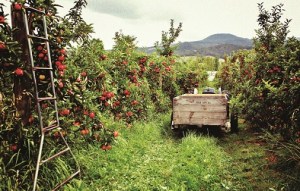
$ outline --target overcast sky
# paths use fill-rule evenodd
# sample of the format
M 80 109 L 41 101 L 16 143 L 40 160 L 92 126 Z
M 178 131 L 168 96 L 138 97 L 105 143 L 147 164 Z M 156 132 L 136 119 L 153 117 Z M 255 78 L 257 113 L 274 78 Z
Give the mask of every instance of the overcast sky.
M 263 2 L 258 0 L 88 0 L 88 5 L 83 13 L 83 17 L 87 23 L 93 23 L 95 33 L 93 37 L 102 39 L 107 50 L 114 44 L 113 39 L 115 32 L 121 31 L 125 34 L 137 37 L 138 46 L 153 46 L 156 41 L 160 41 L 162 31 L 168 31 L 170 24 L 170 19 L 174 19 L 176 28 L 181 21 L 183 25 L 183 30 L 178 38 L 177 42 L 194 41 L 201 40 L 212 34 L 221 33 L 230 33 L 241 37 L 250 38 L 255 37 L 255 31 L 258 27 L 257 22 L 258 10 L 257 3 Z M 290 28 L 290 36 L 300 37 L 300 0 L 264 0 L 265 9 L 270 10 L 272 6 L 283 3 L 285 11 L 283 17 L 291 19 Z M 59 10 L 60 14 L 65 15 L 73 5 L 74 0 L 55 0 L 56 3 L 64 6 L 64 8 Z

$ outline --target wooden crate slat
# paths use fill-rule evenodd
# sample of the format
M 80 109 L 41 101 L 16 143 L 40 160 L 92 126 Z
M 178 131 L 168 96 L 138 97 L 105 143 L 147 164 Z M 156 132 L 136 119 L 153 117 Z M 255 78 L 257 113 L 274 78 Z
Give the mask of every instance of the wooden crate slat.
M 228 101 L 225 94 L 184 94 L 173 99 L 173 124 L 178 125 L 217 125 L 224 126 L 227 120 L 227 107 Z
M 174 107 L 173 112 L 182 111 L 199 112 L 205 112 L 209 113 L 216 112 L 222 112 L 222 113 L 226 112 L 226 105 L 222 106 L 221 104 L 221 106 L 215 105 L 210 106 L 200 105 L 179 105 L 176 107 Z
M 185 118 L 175 118 L 177 119 L 173 121 L 174 126 L 175 125 L 219 125 L 221 126 L 225 124 L 226 120 L 218 119 L 199 119 L 196 121 L 190 121 L 189 119 Z
M 205 112 L 190 112 L 187 111 L 183 112 L 174 112 L 173 115 L 174 118 L 180 117 L 184 118 L 182 117 L 189 118 L 201 118 L 218 119 L 226 119 L 227 115 L 226 113 L 222 112 L 216 112 L 212 113 L 208 112 L 204 113 Z

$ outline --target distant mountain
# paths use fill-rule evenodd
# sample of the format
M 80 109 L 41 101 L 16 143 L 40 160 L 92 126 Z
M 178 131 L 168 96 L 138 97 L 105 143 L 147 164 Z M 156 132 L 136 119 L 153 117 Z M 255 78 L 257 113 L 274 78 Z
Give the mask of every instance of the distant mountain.
M 211 45 L 229 44 L 240 46 L 252 47 L 252 40 L 245 38 L 238 37 L 234 35 L 230 34 L 220 33 L 222 34 L 215 34 L 210 36 L 206 38 L 199 42 Z
M 177 52 L 175 53 L 181 56 L 193 56 L 197 55 L 208 56 L 212 56 L 220 58 L 223 58 L 225 54 L 226 55 L 230 55 L 232 52 L 243 49 L 251 49 L 251 47 L 249 46 L 242 46 L 230 44 L 220 44 L 214 46 L 204 47 L 197 49 L 190 50 L 178 49 L 174 52 Z
M 242 38 L 231 34 L 219 33 L 221 34 L 216 34 L 209 36 L 206 38 L 202 40 L 198 41 L 187 42 L 177 43 L 178 47 L 175 53 L 182 56 L 187 56 L 200 55 L 207 56 L 224 57 L 224 55 L 228 55 L 234 51 L 236 51 L 242 49 L 251 49 L 253 45 L 252 40 L 246 38 Z M 147 48 L 143 48 L 142 50 L 148 53 L 155 51 L 152 46 Z

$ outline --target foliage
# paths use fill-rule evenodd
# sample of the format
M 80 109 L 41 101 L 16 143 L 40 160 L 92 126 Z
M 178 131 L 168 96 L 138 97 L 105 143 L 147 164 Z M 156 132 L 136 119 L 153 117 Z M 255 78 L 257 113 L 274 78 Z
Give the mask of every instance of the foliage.
M 204 64 L 204 66 L 203 66 L 206 71 L 217 71 L 219 68 L 220 62 L 218 58 L 216 57 L 212 57 L 206 56 L 208 57 L 199 57 L 199 62 Z
M 82 13 L 82 9 L 86 7 L 87 5 L 87 1 L 85 0 L 78 0 L 74 2 L 75 5 L 70 9 L 68 14 L 64 17 L 63 22 L 63 23 L 59 26 L 64 27 L 65 31 L 64 32 L 68 34 L 67 37 L 66 42 L 72 42 L 83 43 L 87 41 L 90 37 L 90 35 L 93 31 L 92 24 L 87 24 L 83 19 L 81 15 Z
M 258 21 L 260 28 L 256 31 L 258 36 L 254 38 L 254 50 L 238 52 L 227 58 L 225 62 L 221 67 L 218 76 L 221 87 L 230 91 L 239 101 L 239 105 L 241 114 L 252 127 L 256 128 L 265 129 L 273 133 L 279 133 L 284 141 L 287 147 L 292 148 L 294 154 L 299 152 L 300 112 L 300 82 L 300 41 L 293 37 L 287 39 L 289 20 L 281 23 L 281 18 L 283 10 L 283 5 L 281 4 L 273 7 L 270 13 L 263 8 L 263 4 L 259 4 L 259 14 Z M 292 159 L 299 162 L 299 157 L 293 157 Z M 291 153 L 286 156 L 291 156 Z
M 145 120 L 153 113 L 168 111 L 171 106 L 171 101 L 174 96 L 181 93 L 176 80 L 176 73 L 174 69 L 178 63 L 175 56 L 169 56 L 147 55 L 136 50 L 135 37 L 116 32 L 115 37 L 115 45 L 111 51 L 105 51 L 102 41 L 95 39 L 91 40 L 89 35 L 92 31 L 92 27 L 81 18 L 82 8 L 86 6 L 86 1 L 78 0 L 68 14 L 63 18 L 57 16 L 56 4 L 52 1 L 32 1 L 12 2 L 13 7 L 17 6 L 19 13 L 23 10 L 24 3 L 39 9 L 45 9 L 51 54 L 50 56 L 54 70 L 54 81 L 56 88 L 58 103 L 60 124 L 62 128 L 61 133 L 73 147 L 86 147 L 90 144 L 95 145 L 106 151 L 110 150 L 117 133 L 111 123 L 115 120 L 130 127 L 133 122 L 139 120 Z M 0 176 L 7 184 L 1 184 L 1 189 L 26 190 L 30 189 L 35 168 L 40 136 L 38 129 L 39 123 L 38 115 L 35 107 L 31 68 L 28 63 L 22 61 L 26 47 L 13 40 L 12 30 L 21 31 L 9 28 L 4 18 L 4 13 L 0 13 L 3 18 L 1 22 L 1 47 L 0 70 L 1 74 L 0 89 L 1 122 L 0 126 L 1 146 Z M 52 163 L 47 163 L 40 173 L 39 184 L 44 189 L 49 189 L 63 177 L 66 177 L 71 167 L 67 156 L 66 160 L 56 160 Z M 29 78 L 28 89 L 24 91 L 29 98 L 28 117 L 23 123 L 19 118 L 16 109 L 14 87 L 17 81 L 22 86 L 20 79 Z M 43 42 L 39 41 L 32 44 L 33 54 L 36 59 L 35 66 L 48 67 L 48 55 L 47 48 Z M 40 91 L 38 96 L 49 96 L 50 73 L 45 71 L 37 71 L 36 76 Z M 55 131 L 46 135 L 46 142 L 49 147 L 44 148 L 45 156 L 56 152 L 62 141 L 59 137 L 59 132 Z M 51 101 L 41 101 L 42 116 L 45 125 L 50 125 L 55 119 L 54 107 Z M 42 26 L 42 17 L 30 13 L 29 18 L 34 29 Z M 44 37 L 43 30 L 35 30 L 35 35 Z M 49 169 L 55 169 L 55 173 L 49 173 Z M 75 41 L 77 47 L 71 47 Z M 178 37 L 179 32 L 172 34 Z
M 237 96 L 246 92 L 243 91 L 246 90 L 249 86 L 249 80 L 253 78 L 254 72 L 253 64 L 253 60 L 255 56 L 255 52 L 252 50 L 242 50 L 235 53 L 230 57 L 225 57 L 225 62 L 221 64 L 216 77 L 218 79 L 218 86 L 223 88 L 221 89 L 225 90 L 229 90 L 231 94 Z
M 209 58 L 195 57 L 197 58 L 192 58 L 182 59 L 180 63 L 181 64 L 176 65 L 176 71 L 179 71 L 176 80 L 180 87 L 181 92 L 188 93 L 193 92 L 194 88 L 200 88 L 200 87 L 204 88 L 207 84 L 207 80 L 208 76 L 206 68 L 210 65 L 210 58 Z
M 300 87 L 298 82 L 300 75 L 299 70 L 300 66 L 299 55 L 300 42 L 294 38 L 285 39 L 287 38 L 289 19 L 282 24 L 279 20 L 281 16 L 282 5 L 274 6 L 271 13 L 266 12 L 260 5 L 260 10 L 259 23 L 261 27 L 258 31 L 258 36 L 255 40 L 255 49 L 257 53 L 257 57 L 255 58 L 256 66 L 255 71 L 256 69 L 255 77 L 250 82 L 252 86 L 258 86 L 252 99 L 259 97 L 261 101 L 259 106 L 249 106 L 249 109 L 253 109 L 261 111 L 261 114 L 247 117 L 253 117 L 256 122 L 260 125 L 268 126 L 272 130 L 278 131 L 287 139 L 289 139 L 299 131 L 300 122 L 299 114 L 299 95 Z M 263 116 L 262 113 L 270 114 Z
M 0 6 L 0 33 L 1 54 L 0 61 L 0 134 L 1 139 L 0 150 L 1 157 L 0 166 L 0 176 L 5 184 L 1 184 L 0 190 L 29 190 L 32 186 L 40 137 L 38 129 L 39 123 L 37 118 L 32 81 L 31 66 L 26 62 L 27 48 L 27 41 L 17 42 L 14 38 L 26 33 L 17 28 L 10 28 L 6 22 L 5 15 L 2 10 L 3 3 Z M 71 39 L 69 29 L 63 23 L 71 25 L 71 21 L 64 20 L 56 15 L 56 4 L 52 1 L 17 1 L 12 3 L 12 15 L 19 15 L 13 19 L 14 23 L 20 21 L 24 5 L 31 6 L 37 9 L 45 9 L 48 28 L 49 38 L 51 53 L 50 57 L 57 72 L 57 76 L 62 75 L 66 67 L 64 63 L 66 55 L 65 47 Z M 37 58 L 35 62 L 36 66 L 43 66 L 47 67 L 48 53 L 44 43 L 37 41 L 33 43 L 33 55 Z M 47 96 L 50 74 L 49 72 L 36 72 L 38 81 L 40 88 L 39 96 Z M 42 106 L 45 125 L 50 124 L 53 119 L 53 108 L 49 102 L 43 101 Z M 42 26 L 42 17 L 38 14 L 30 13 L 28 17 L 30 31 Z M 57 138 L 58 132 L 46 136 L 52 146 L 43 150 L 46 152 L 54 153 L 53 148 L 57 147 L 61 144 L 61 140 Z M 59 170 L 58 168 L 56 173 L 51 174 L 57 177 L 48 179 L 48 183 L 53 187 L 56 179 L 60 179 L 63 172 Z M 38 36 L 44 36 L 43 30 L 35 30 L 33 33 Z M 49 172 L 45 171 L 40 172 L 41 177 L 45 177 L 49 176 Z M 23 92 L 18 92 L 23 86 L 26 87 Z M 61 133 L 67 137 L 65 128 Z M 22 106 L 24 109 L 18 109 L 17 106 Z M 23 112 L 25 107 L 29 113 Z M 112 137 L 112 132 L 110 132 L 108 137 Z M 29 83 L 24 84 L 26 78 Z M 24 102 L 24 97 L 29 98 Z M 52 165 L 59 165 L 57 162 Z M 52 168 L 51 164 L 48 168 Z M 44 184 L 46 190 L 47 186 Z M 59 60 L 60 66 L 58 64 Z
M 34 152 L 31 148 L 35 146 L 31 141 L 35 139 L 36 135 L 34 131 L 28 127 L 24 127 L 21 119 L 16 107 L 16 100 L 13 92 L 14 84 L 19 82 L 24 76 L 28 77 L 29 74 L 25 71 L 25 65 L 22 63 L 21 58 L 22 53 L 20 44 L 14 40 L 12 36 L 16 29 L 11 29 L 6 21 L 7 15 L 2 11 L 4 6 L 1 2 L 0 7 L 0 74 L 0 141 L 0 177 L 1 181 L 0 190 L 4 189 L 8 186 L 12 189 L 16 190 L 22 186 L 27 185 L 26 180 L 31 174 L 30 164 L 25 161 L 31 160 Z M 23 174 L 24 170 L 29 174 Z M 27 107 L 31 107 L 29 104 Z
M 280 132 L 285 139 L 295 138 L 296 133 L 299 131 L 299 85 L 299 48 L 300 42 L 294 38 L 286 38 L 289 20 L 283 23 L 279 20 L 282 13 L 282 5 L 274 6 L 271 13 L 263 9 L 262 4 L 259 5 L 260 14 L 258 20 L 261 27 L 257 32 L 257 36 L 254 40 L 255 44 L 254 52 L 250 51 L 246 52 L 239 52 L 233 55 L 232 58 L 227 58 L 226 62 L 222 67 L 219 73 L 220 85 L 224 88 L 229 90 L 235 95 L 240 95 L 241 102 L 243 103 L 243 113 L 245 117 L 253 126 L 267 128 L 270 130 Z
M 169 32 L 163 31 L 162 30 L 162 35 L 161 42 L 158 42 L 158 40 L 155 44 L 155 47 L 158 53 L 159 54 L 163 56 L 172 56 L 176 47 L 177 46 L 172 46 L 172 43 L 174 43 L 176 39 L 179 35 L 182 30 L 182 23 L 179 23 L 178 27 L 175 30 L 174 25 L 174 21 L 172 18 L 170 22 L 170 27 Z

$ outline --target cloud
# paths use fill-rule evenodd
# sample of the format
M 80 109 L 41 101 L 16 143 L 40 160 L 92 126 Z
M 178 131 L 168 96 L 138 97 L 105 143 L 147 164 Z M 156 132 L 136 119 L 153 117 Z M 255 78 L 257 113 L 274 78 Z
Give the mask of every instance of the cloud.
M 144 11 L 143 12 L 143 16 L 145 19 L 157 21 L 158 20 L 163 21 L 167 21 L 171 19 L 180 20 L 183 18 L 183 15 L 181 10 L 182 6 L 180 5 L 182 5 L 181 1 L 174 3 L 170 0 L 163 0 L 165 1 L 157 0 L 146 0 L 143 2 L 147 2 L 141 6 L 140 5 L 140 10 Z
M 174 19 L 176 20 L 182 18 L 182 15 L 179 10 L 181 3 L 175 3 L 171 0 L 163 0 L 165 1 L 157 0 L 87 0 L 88 4 L 86 8 L 94 12 L 108 15 L 123 19 L 132 20 L 139 20 L 143 19 L 152 20 L 165 20 Z M 67 0 L 69 3 L 74 2 L 74 0 Z
M 102 13 L 115 16 L 117 17 L 129 19 L 137 19 L 141 17 L 142 13 L 139 12 L 137 0 L 129 0 L 131 1 L 125 0 L 120 0 L 116 1 L 108 0 L 89 0 L 87 8 L 99 13 Z
M 161 30 L 165 31 L 169 29 L 169 25 L 170 19 L 174 19 L 176 28 L 179 22 L 183 22 L 183 30 L 178 39 L 179 42 L 200 40 L 212 34 L 219 33 L 231 33 L 243 37 L 252 38 L 255 34 L 254 30 L 258 28 L 257 21 L 258 12 L 257 3 L 262 0 L 256 0 L 249 2 L 249 0 L 191 0 L 99 0 L 87 0 L 88 4 L 87 8 L 83 10 L 83 18 L 89 23 L 93 23 L 95 31 L 94 37 L 102 39 L 107 48 L 112 47 L 114 33 L 121 30 L 125 33 L 137 37 L 138 46 L 152 46 L 156 40 L 160 40 L 161 36 Z M 284 9 L 288 10 L 284 13 L 284 17 L 293 19 L 290 25 L 291 35 L 299 36 L 300 13 L 298 9 L 300 0 L 284 0 Z M 270 10 L 273 5 L 279 4 L 282 0 L 265 0 L 266 10 Z M 56 0 L 58 3 L 63 1 L 65 8 L 70 8 L 69 5 L 73 4 L 74 0 Z

